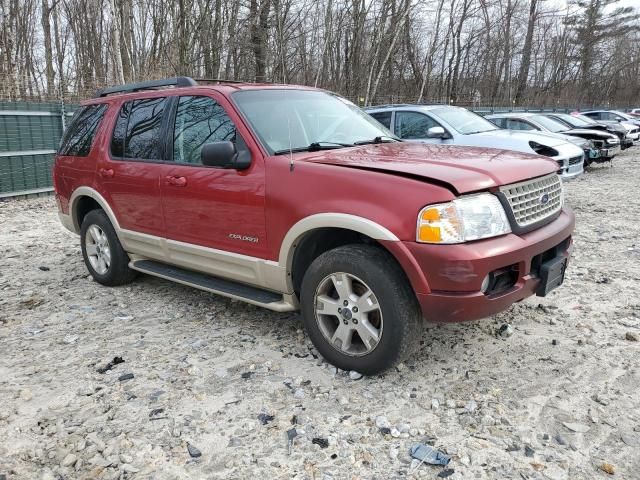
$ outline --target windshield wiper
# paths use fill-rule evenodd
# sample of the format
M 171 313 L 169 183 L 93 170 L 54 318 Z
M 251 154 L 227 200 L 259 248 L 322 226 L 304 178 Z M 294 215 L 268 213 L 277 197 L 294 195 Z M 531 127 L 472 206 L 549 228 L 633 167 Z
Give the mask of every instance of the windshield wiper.
M 285 154 L 291 152 L 302 152 L 306 151 L 311 152 L 323 150 L 327 150 L 354 146 L 354 144 L 336 142 L 326 141 L 317 141 L 312 143 L 305 147 L 298 147 L 290 149 L 285 149 L 279 150 L 274 152 L 274 155 L 278 155 Z
M 384 135 L 382 136 L 377 136 L 373 139 L 354 142 L 354 145 L 379 144 L 382 143 L 392 143 L 400 141 L 399 139 L 389 136 Z
M 345 147 L 350 147 L 355 144 L 337 142 L 327 141 L 316 141 L 318 142 L 313 142 L 307 147 L 308 151 L 313 151 L 327 149 Z
M 465 135 L 470 135 L 492 131 L 498 130 L 501 128 L 493 128 L 495 129 L 481 130 L 473 131 L 465 133 Z

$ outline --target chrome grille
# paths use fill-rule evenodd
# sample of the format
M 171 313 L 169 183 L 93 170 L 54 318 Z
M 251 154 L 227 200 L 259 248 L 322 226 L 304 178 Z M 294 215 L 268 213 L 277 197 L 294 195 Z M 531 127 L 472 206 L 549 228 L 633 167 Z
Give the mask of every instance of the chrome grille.
M 554 215 L 561 210 L 563 201 L 562 183 L 559 177 L 555 173 L 547 176 L 539 178 L 505 186 L 500 188 L 501 193 L 505 196 L 518 226 L 522 228 L 526 227 L 548 218 Z
M 573 157 L 569 159 L 569 165 L 576 165 L 580 163 L 582 161 L 583 157 L 581 156 L 576 156 L 578 157 Z

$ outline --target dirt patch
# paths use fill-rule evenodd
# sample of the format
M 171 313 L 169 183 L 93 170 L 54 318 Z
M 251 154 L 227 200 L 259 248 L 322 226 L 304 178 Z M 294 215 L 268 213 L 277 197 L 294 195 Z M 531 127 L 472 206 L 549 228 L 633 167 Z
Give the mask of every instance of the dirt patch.
M 614 159 L 614 167 L 598 166 L 567 186 L 566 197 L 578 216 L 575 249 L 565 285 L 545 299 L 532 298 L 495 317 L 467 324 L 428 326 L 420 353 L 386 375 L 355 380 L 323 362 L 310 345 L 297 314 L 278 314 L 143 275 L 129 287 L 105 288 L 92 281 L 82 262 L 78 238 L 59 226 L 53 198 L 0 202 L 0 479 L 148 478 L 389 479 L 396 478 L 505 479 L 593 479 L 609 477 L 602 465 L 611 465 L 617 478 L 640 479 L 640 367 L 640 301 L 640 156 L 635 148 Z M 453 458 L 447 467 L 417 466 L 408 452 L 417 441 L 432 445 Z M 296 429 L 289 455 L 287 432 Z

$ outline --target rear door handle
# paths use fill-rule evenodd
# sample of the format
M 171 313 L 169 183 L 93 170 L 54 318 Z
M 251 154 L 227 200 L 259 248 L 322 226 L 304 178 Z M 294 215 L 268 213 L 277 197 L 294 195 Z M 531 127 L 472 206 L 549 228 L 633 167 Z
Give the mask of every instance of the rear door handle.
M 99 171 L 100 176 L 107 178 L 112 178 L 114 175 L 114 171 L 115 170 L 111 169 L 100 168 Z
M 186 177 L 180 176 L 166 176 L 166 180 L 168 185 L 176 186 L 179 187 L 183 187 L 187 185 L 187 181 Z

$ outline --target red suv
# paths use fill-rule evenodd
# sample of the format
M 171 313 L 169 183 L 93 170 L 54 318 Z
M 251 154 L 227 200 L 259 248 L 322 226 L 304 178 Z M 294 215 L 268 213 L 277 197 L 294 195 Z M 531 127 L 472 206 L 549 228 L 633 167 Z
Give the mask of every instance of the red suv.
M 80 108 L 65 135 L 54 164 L 55 188 L 62 224 L 80 235 L 83 258 L 94 280 L 109 287 L 130 282 L 139 271 L 281 312 L 301 309 L 307 333 L 324 358 L 341 368 L 371 374 L 383 371 L 410 353 L 419 344 L 423 320 L 453 322 L 483 318 L 533 294 L 543 296 L 562 283 L 571 246 L 575 215 L 563 205 L 562 185 L 553 161 L 521 153 L 492 149 L 405 143 L 350 102 L 330 92 L 304 87 L 195 80 L 182 77 L 104 89 Z

